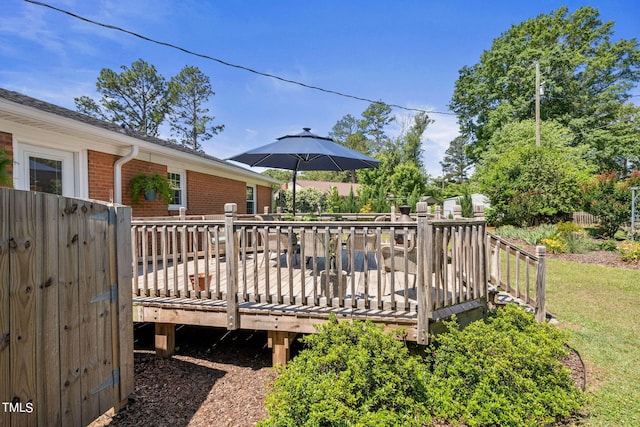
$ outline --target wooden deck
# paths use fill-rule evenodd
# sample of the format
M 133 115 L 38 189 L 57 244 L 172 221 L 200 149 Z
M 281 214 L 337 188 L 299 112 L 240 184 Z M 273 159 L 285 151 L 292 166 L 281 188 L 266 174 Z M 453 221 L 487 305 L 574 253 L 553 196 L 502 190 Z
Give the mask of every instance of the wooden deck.
M 259 221 L 246 218 L 240 220 L 235 213 L 235 205 L 229 205 L 224 220 L 190 220 L 132 221 L 133 260 L 138 269 L 133 279 L 133 321 L 156 323 L 156 346 L 160 354 L 172 354 L 174 324 L 190 324 L 217 327 L 268 330 L 275 363 L 282 363 L 287 359 L 288 344 L 297 333 L 311 333 L 333 313 L 340 319 L 367 319 L 391 329 L 403 329 L 403 339 L 426 344 L 437 323 L 455 314 L 462 323 L 484 317 L 487 307 L 487 286 L 492 276 L 490 258 L 498 269 L 497 281 L 500 282 L 500 263 L 494 254 L 495 241 L 486 234 L 483 219 L 439 220 L 427 216 L 426 205 L 420 204 L 416 222 L 404 223 L 362 221 L 340 222 Z M 203 276 L 201 286 L 192 277 Z

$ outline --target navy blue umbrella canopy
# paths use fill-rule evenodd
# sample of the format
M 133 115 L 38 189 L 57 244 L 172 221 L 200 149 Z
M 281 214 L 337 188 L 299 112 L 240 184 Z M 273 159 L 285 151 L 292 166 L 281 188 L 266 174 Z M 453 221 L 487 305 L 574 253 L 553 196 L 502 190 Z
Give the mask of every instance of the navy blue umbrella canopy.
M 294 213 L 295 215 L 295 183 L 297 171 L 323 170 L 338 171 L 352 170 L 378 167 L 379 161 L 366 155 L 336 143 L 331 138 L 321 137 L 310 132 L 310 128 L 304 128 L 303 132 L 299 134 L 280 137 L 274 142 L 232 157 L 228 159 L 252 166 L 285 169 L 294 171 L 293 176 L 294 186 L 293 191 Z

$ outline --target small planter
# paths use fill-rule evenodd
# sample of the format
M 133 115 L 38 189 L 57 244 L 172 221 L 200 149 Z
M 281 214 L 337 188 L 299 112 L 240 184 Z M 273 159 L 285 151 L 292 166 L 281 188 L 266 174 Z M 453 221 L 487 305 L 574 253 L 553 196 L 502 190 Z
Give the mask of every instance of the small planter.
M 157 190 L 153 189 L 149 190 L 145 190 L 144 193 L 144 199 L 148 201 L 152 201 L 156 199 L 157 195 Z
M 199 273 L 198 276 L 198 290 L 200 291 L 204 291 L 206 287 L 206 283 L 211 283 L 213 276 L 214 275 L 210 274 L 209 273 L 208 280 L 204 273 Z M 189 276 L 191 283 L 195 291 L 195 275 L 191 274 L 193 275 L 189 275 Z

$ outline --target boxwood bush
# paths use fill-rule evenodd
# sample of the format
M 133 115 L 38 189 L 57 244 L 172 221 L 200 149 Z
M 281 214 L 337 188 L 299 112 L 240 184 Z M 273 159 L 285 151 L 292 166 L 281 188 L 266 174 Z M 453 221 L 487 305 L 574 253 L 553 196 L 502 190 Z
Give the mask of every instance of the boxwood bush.
M 429 406 L 436 418 L 457 424 L 472 426 L 534 426 L 550 424 L 577 411 L 583 402 L 584 396 L 582 391 L 575 387 L 570 377 L 570 371 L 559 362 L 560 358 L 568 353 L 565 334 L 553 325 L 536 322 L 533 316 L 514 304 L 510 304 L 490 315 L 486 322 L 474 322 L 461 331 L 457 328 L 455 322 L 448 322 L 449 332 L 437 335 L 432 343 L 433 353 L 432 372 L 428 379 Z
M 269 417 L 261 422 L 259 426 L 415 426 L 430 425 L 430 420 L 425 404 L 428 400 L 425 391 L 427 368 L 416 356 L 411 356 L 402 342 L 395 339 L 370 322 L 338 322 L 333 315 L 329 322 L 321 327 L 319 333 L 303 337 L 306 348 L 283 369 L 275 381 L 266 402 Z
M 515 306 L 507 306 L 490 315 L 486 321 L 477 321 L 459 331 L 455 320 L 445 323 L 449 330 L 435 337 L 424 357 L 411 355 L 403 343 L 370 322 L 337 322 L 335 317 L 319 329 L 319 333 L 303 338 L 306 348 L 280 371 L 267 398 L 268 415 L 258 426 L 423 426 L 448 424 L 474 426 L 534 426 L 552 423 L 578 410 L 584 401 L 583 392 L 572 384 L 568 370 L 558 360 L 568 352 L 563 333 L 552 325 L 537 323 L 532 315 Z

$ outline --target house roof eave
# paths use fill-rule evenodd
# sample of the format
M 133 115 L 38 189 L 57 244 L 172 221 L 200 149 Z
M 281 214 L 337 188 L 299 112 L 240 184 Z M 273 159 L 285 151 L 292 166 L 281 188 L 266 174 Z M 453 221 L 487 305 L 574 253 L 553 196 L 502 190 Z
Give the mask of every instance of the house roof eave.
M 201 153 L 180 145 L 157 138 L 146 136 L 121 127 L 116 124 L 102 121 L 86 115 L 14 92 L 0 88 L 0 118 L 45 130 L 85 138 L 89 135 L 103 142 L 124 147 L 134 145 L 138 145 L 142 151 L 154 152 L 173 158 L 177 157 L 189 163 L 195 163 L 206 168 L 212 167 L 222 172 L 246 178 L 253 182 L 261 182 L 269 185 L 280 183 L 272 178 L 230 163 L 205 153 Z

